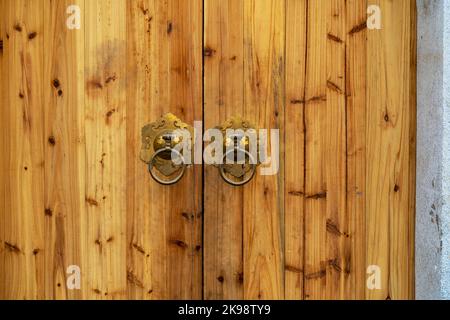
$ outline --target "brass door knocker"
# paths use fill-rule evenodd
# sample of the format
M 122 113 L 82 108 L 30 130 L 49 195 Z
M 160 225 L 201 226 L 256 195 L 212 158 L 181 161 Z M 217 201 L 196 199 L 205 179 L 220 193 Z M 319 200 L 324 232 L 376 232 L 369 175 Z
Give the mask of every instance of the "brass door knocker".
M 189 126 L 171 113 L 167 113 L 157 121 L 147 125 L 142 128 L 142 146 L 140 156 L 142 161 L 147 163 L 149 172 L 152 178 L 157 182 L 163 185 L 171 185 L 177 183 L 184 175 L 188 164 L 186 160 L 187 152 L 192 154 L 192 147 L 191 145 L 193 133 L 193 128 Z
M 224 153 L 222 161 L 218 166 L 220 175 L 225 182 L 234 186 L 242 186 L 251 181 L 255 174 L 258 163 L 257 157 L 258 141 L 255 127 L 245 120 L 243 120 L 239 117 L 234 117 L 217 127 L 222 131 L 224 144 Z M 255 148 L 252 150 L 251 145 Z

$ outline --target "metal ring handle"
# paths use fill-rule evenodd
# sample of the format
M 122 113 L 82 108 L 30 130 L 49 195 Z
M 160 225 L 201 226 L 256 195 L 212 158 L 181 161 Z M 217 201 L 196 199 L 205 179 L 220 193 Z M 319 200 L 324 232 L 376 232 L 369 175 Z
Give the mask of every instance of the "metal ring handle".
M 250 152 L 244 149 L 238 148 L 235 147 L 225 153 L 223 159 L 222 164 L 219 165 L 219 171 L 222 178 L 225 182 L 233 186 L 242 186 L 246 184 L 254 177 L 256 170 L 256 165 L 254 159 L 254 158 Z M 235 151 L 244 152 L 251 160 L 252 172 L 250 176 L 242 181 L 237 182 L 230 179 L 226 176 L 224 167 L 225 161 L 225 160 L 230 153 L 234 153 Z
M 169 147 L 165 147 L 156 151 L 153 155 L 149 163 L 148 164 L 148 170 L 152 178 L 157 182 L 163 185 L 172 185 L 178 182 L 184 175 L 186 168 L 185 160 L 182 154 L 177 150 L 173 149 Z M 166 152 L 169 150 L 172 152 L 177 154 L 182 160 L 183 164 L 181 173 L 173 179 L 167 181 L 165 180 L 160 179 L 159 177 L 155 176 L 152 170 L 154 166 L 154 162 L 156 158 L 160 153 Z

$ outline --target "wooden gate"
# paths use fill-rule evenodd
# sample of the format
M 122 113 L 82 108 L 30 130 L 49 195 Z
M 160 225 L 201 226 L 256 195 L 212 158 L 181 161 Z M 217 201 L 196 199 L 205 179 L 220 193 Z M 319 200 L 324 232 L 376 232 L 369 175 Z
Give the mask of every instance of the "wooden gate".
M 0 0 L 0 151 L 0 299 L 414 299 L 415 129 L 415 0 Z M 250 183 L 241 187 L 228 186 L 220 177 L 217 168 L 207 165 L 193 165 L 178 184 L 163 187 L 150 179 L 145 164 L 139 160 L 141 127 L 170 111 L 189 124 L 202 120 L 204 129 L 215 127 L 234 115 L 241 115 L 261 128 L 280 129 L 280 170 L 276 176 L 256 175 Z M 381 29 L 373 28 L 366 21 L 380 9 Z M 79 267 L 82 286 L 74 289 L 67 285 Z

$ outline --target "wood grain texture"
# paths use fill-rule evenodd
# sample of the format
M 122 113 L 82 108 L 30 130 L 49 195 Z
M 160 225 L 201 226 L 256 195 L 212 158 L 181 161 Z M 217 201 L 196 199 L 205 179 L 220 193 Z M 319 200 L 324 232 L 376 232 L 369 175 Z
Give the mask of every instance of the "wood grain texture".
M 328 266 L 327 237 L 327 197 L 328 193 L 327 178 L 327 140 L 328 136 L 327 119 L 327 48 L 327 27 L 330 14 L 329 7 L 330 1 L 308 1 L 307 47 L 306 62 L 305 107 L 305 178 L 305 220 L 304 299 L 325 299 L 327 295 Z
M 3 187 L 1 251 L 2 280 L 0 298 L 17 299 L 39 299 L 44 297 L 44 260 L 42 252 L 44 248 L 44 129 L 43 88 L 42 84 L 43 70 L 43 7 L 37 1 L 25 1 L 3 0 L 1 4 L 2 16 L 2 31 L 3 49 L 1 54 L 2 68 L 2 101 L 1 106 L 2 116 L 1 125 L 5 134 L 2 141 L 3 167 L 2 183 Z
M 296 300 L 303 299 L 304 259 L 304 225 L 305 149 L 305 86 L 307 42 L 307 0 L 286 0 L 286 72 L 285 76 L 286 90 L 285 106 L 286 106 L 284 123 L 285 133 L 285 179 L 284 183 L 285 215 L 284 237 L 285 245 L 285 299 Z
M 204 125 L 206 129 L 213 128 L 236 115 L 243 115 L 244 106 L 243 35 L 243 1 L 227 0 L 205 1 L 204 65 Z M 204 299 L 242 299 L 244 295 L 243 280 L 243 189 L 233 187 L 223 182 L 217 169 L 212 166 L 205 166 L 204 217 L 205 232 L 204 237 Z
M 347 100 L 345 87 L 346 81 L 346 2 L 338 0 L 327 1 L 329 6 L 327 14 L 327 36 L 326 53 L 327 59 L 326 68 L 327 72 L 326 93 L 326 118 L 317 121 L 325 121 L 325 137 L 324 141 L 326 174 L 326 242 L 327 258 L 325 262 L 326 278 L 326 299 L 345 299 L 350 292 L 346 291 L 346 282 L 350 280 L 349 258 L 350 260 L 349 232 L 346 224 L 348 220 L 347 213 L 347 144 L 346 140 L 347 134 Z
M 193 0 L 0 0 L 0 151 L 0 299 L 413 299 L 414 295 L 415 127 L 416 9 L 414 0 Z M 261 128 L 280 129 L 280 167 L 277 175 L 263 176 L 259 172 L 249 184 L 238 188 L 230 187 L 220 178 L 216 168 L 208 165 L 190 167 L 179 184 L 167 187 L 153 183 L 139 157 L 142 127 L 170 111 L 191 125 L 194 120 L 204 120 L 204 129 L 215 127 L 233 116 L 241 115 Z M 70 30 L 66 28 L 67 5 L 77 4 L 81 10 L 81 30 Z M 382 30 L 367 29 L 367 5 L 375 4 L 381 7 Z M 81 266 L 81 290 L 69 290 L 66 285 L 68 265 Z M 369 290 L 366 284 L 369 265 L 379 265 L 382 277 L 381 290 Z
M 359 0 L 347 0 L 346 21 L 346 84 L 347 110 L 346 114 L 347 134 L 347 218 L 345 224 L 347 228 L 350 242 L 346 242 L 345 250 L 351 250 L 347 260 L 347 265 L 350 279 L 346 282 L 345 289 L 348 294 L 347 299 L 364 299 L 366 283 L 366 236 L 365 214 L 366 148 L 366 43 L 367 29 L 365 28 L 367 15 L 367 2 Z
M 66 285 L 67 279 L 67 268 L 71 265 L 77 265 L 83 269 L 81 257 L 86 251 L 82 251 L 81 241 L 82 237 L 81 219 L 86 211 L 85 192 L 85 152 L 86 148 L 84 126 L 85 122 L 84 93 L 84 33 L 70 30 L 66 26 L 66 9 L 69 5 L 76 4 L 84 13 L 84 1 L 52 1 L 44 1 L 44 18 L 46 22 L 43 35 L 46 52 L 44 63 L 44 78 L 43 76 L 45 119 L 45 137 L 48 141 L 45 145 L 45 248 L 43 252 L 45 259 L 45 297 L 49 299 L 79 299 L 83 297 L 81 290 L 68 290 Z
M 284 120 L 285 56 L 285 1 L 265 0 L 263 1 L 244 1 L 244 118 L 255 124 L 259 128 L 280 129 L 280 159 L 283 158 L 284 129 L 282 125 Z M 244 299 L 284 299 L 284 267 L 283 228 L 284 224 L 283 177 L 283 164 L 280 160 L 280 169 L 278 174 L 264 176 L 257 174 L 253 180 L 244 187 L 243 208 L 244 233 L 243 237 L 244 249 Z
M 83 248 L 86 252 L 83 256 L 84 279 L 85 297 L 92 299 L 113 299 L 126 297 L 126 266 L 124 262 L 126 251 L 126 183 L 126 127 L 126 27 L 125 20 L 126 0 L 101 0 L 99 1 L 86 1 L 85 6 L 85 28 L 91 32 L 85 32 L 85 102 L 86 170 L 86 192 L 85 199 L 87 211 L 80 213 L 82 218 Z
M 202 247 L 201 170 L 197 167 L 190 168 L 184 178 L 176 185 L 168 187 L 158 185 L 149 178 L 145 165 L 139 159 L 141 144 L 141 128 L 146 124 L 156 120 L 165 113 L 172 112 L 188 123 L 192 125 L 194 120 L 201 120 L 201 45 L 202 5 L 200 1 L 188 3 L 183 1 L 176 2 L 146 1 L 128 1 L 127 6 L 128 61 L 127 104 L 127 172 L 131 175 L 127 182 L 127 258 L 128 296 L 137 299 L 200 299 L 202 294 L 201 279 Z
M 413 243 L 411 234 L 414 214 L 411 208 L 411 198 L 414 178 L 410 167 L 414 160 L 410 152 L 412 121 L 415 121 L 415 92 L 411 91 L 414 80 L 414 61 L 415 13 L 415 6 L 408 1 L 369 1 L 369 4 L 376 4 L 382 9 L 382 30 L 368 32 L 367 47 L 367 110 L 371 110 L 367 116 L 367 178 L 366 182 L 367 194 L 367 264 L 380 266 L 382 281 L 380 290 L 367 290 L 366 295 L 368 299 L 412 299 L 414 272 L 411 260 Z
M 169 273 L 166 290 L 171 298 L 182 299 L 200 299 L 202 295 L 202 249 L 202 222 L 203 216 L 201 192 L 202 188 L 202 171 L 200 166 L 192 166 L 181 181 L 167 190 L 168 194 L 166 208 L 170 209 L 166 214 L 167 236 L 166 240 L 168 244 L 167 259 Z M 189 1 L 177 0 L 168 2 L 168 14 L 167 27 L 169 67 L 167 87 L 165 89 L 168 93 L 168 104 L 165 108 L 182 118 L 185 122 L 193 125 L 195 120 L 202 120 L 202 22 L 203 8 L 201 0 Z M 185 217 L 186 213 L 191 217 L 188 221 Z M 179 245 L 183 243 L 187 245 Z

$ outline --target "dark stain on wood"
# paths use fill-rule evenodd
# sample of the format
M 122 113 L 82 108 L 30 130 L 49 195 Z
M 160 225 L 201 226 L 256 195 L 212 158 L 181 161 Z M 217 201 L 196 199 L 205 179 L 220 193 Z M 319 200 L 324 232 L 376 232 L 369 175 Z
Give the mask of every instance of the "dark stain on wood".
M 332 82 L 333 81 L 328 80 L 327 83 L 327 87 L 331 90 L 337 92 L 337 93 L 342 94 L 343 92 L 339 86 Z
M 167 25 L 167 34 L 170 35 L 173 30 L 173 26 L 171 21 L 169 21 Z
M 182 212 L 181 215 L 182 217 L 189 221 L 194 218 L 194 215 L 192 214 L 190 214 L 186 212 Z
M 221 283 L 225 282 L 224 281 L 224 277 L 221 275 L 217 277 L 217 280 Z
M 48 143 L 52 146 L 55 146 L 56 144 L 56 140 L 54 136 L 50 136 L 48 139 Z
M 3 52 L 3 41 L 4 40 L 0 39 L 0 54 L 4 53 Z
M 359 32 L 366 29 L 367 27 L 367 21 L 365 21 L 360 24 L 355 26 L 349 31 L 349 35 L 351 35 Z
M 52 82 L 53 87 L 57 89 L 58 88 L 60 87 L 60 82 L 56 77 Z
M 106 153 L 102 153 L 101 160 L 99 162 L 102 168 L 106 167 L 105 166 L 104 163 L 104 159 L 106 155 Z M 106 198 L 106 196 L 103 196 L 102 199 L 105 200 Z
M 21 252 L 20 248 L 16 245 L 13 244 L 6 241 L 4 241 L 5 248 L 9 250 L 11 252 L 17 253 L 21 253 Z
M 24 94 L 21 92 L 19 92 L 19 97 L 20 99 L 24 99 Z
M 98 201 L 95 200 L 95 199 L 88 197 L 86 197 L 85 200 L 89 205 L 93 206 L 97 206 L 99 205 Z
M 17 32 L 22 32 L 22 28 L 20 24 L 18 23 L 17 22 L 14 26 L 14 30 L 19 31 Z
M 187 248 L 187 244 L 183 241 L 182 240 L 178 240 L 174 239 L 176 240 L 169 240 L 169 243 L 177 246 L 184 249 Z
M 102 85 L 101 81 L 97 80 L 98 79 L 88 80 L 87 85 L 88 89 L 95 90 L 103 89 L 103 85 Z
M 285 265 L 285 270 L 288 271 L 295 273 L 297 273 L 301 274 L 303 271 L 299 268 L 293 266 L 287 265 Z
M 28 39 L 30 40 L 34 40 L 32 39 L 36 38 L 37 34 L 36 32 L 32 32 L 28 34 Z
M 203 55 L 206 57 L 212 57 L 215 53 L 217 51 L 209 47 L 205 47 L 203 51 Z
M 127 273 L 127 281 L 131 284 L 135 286 L 140 288 L 144 288 L 144 286 L 142 282 L 132 271 L 128 270 Z
M 397 184 L 394 186 L 394 192 L 399 192 L 400 188 Z
M 112 116 L 116 111 L 116 109 L 112 108 L 114 109 L 109 110 L 106 114 L 105 116 L 106 120 L 106 124 L 108 124 L 108 126 L 111 122 L 111 118 Z
M 331 259 L 328 261 L 328 265 L 334 269 L 336 271 L 340 273 L 341 271 L 342 273 L 342 268 L 340 266 L 338 262 L 338 259 Z
M 326 231 L 330 233 L 338 236 L 342 236 L 343 234 L 339 229 L 335 222 L 334 223 L 331 219 L 327 219 L 326 224 Z
M 106 78 L 105 83 L 106 84 L 108 84 L 117 80 L 117 76 L 115 74 L 112 76 L 110 76 Z
M 326 270 L 322 269 L 322 270 L 308 274 L 305 275 L 305 279 L 307 279 L 308 280 L 321 278 L 326 276 Z
M 41 250 L 37 248 L 33 250 L 33 255 L 35 255 L 36 256 L 40 251 Z
M 303 192 L 299 191 L 289 191 L 288 194 L 294 196 L 303 196 L 304 194 Z
M 292 104 L 302 104 L 306 101 L 298 99 L 297 99 L 293 99 L 289 102 Z
M 327 38 L 335 42 L 339 43 L 343 43 L 343 42 L 339 37 L 334 35 L 330 33 L 328 33 L 327 36 Z
M 131 244 L 132 248 L 133 248 L 140 253 L 145 255 L 145 251 L 143 247 L 135 243 L 133 243 Z
M 306 196 L 307 199 L 312 199 L 316 200 L 326 198 L 327 196 L 327 192 L 325 191 L 326 192 L 322 192 L 315 194 Z
M 44 212 L 45 213 L 45 217 L 46 216 L 52 217 L 53 215 L 53 213 L 51 209 L 50 208 L 46 208 Z

